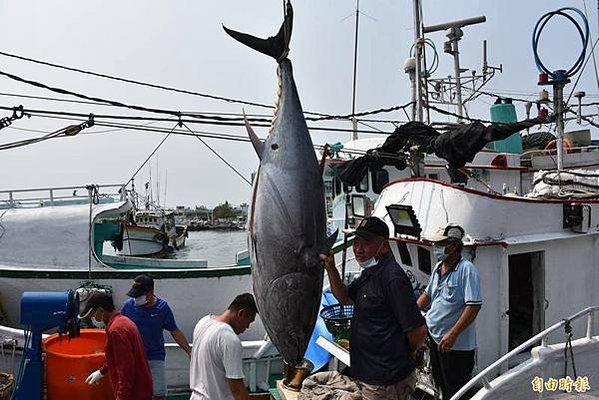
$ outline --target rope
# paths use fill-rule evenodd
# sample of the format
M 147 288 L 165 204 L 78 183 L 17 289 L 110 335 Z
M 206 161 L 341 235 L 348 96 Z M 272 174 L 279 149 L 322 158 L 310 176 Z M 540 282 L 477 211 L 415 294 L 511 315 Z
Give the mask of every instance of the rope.
M 570 351 L 570 356 L 572 363 L 572 368 L 574 376 L 574 380 L 577 380 L 577 375 L 575 363 L 574 358 L 572 343 L 572 328 L 568 319 L 564 319 L 564 324 L 565 322 L 564 328 L 567 338 L 564 349 L 564 378 L 566 378 L 568 370 L 568 348 Z
M 236 99 L 224 97 L 198 92 L 186 90 L 140 81 L 119 77 L 109 75 L 105 74 L 61 65 L 17 55 L 4 52 L 0 52 L 0 55 L 21 60 L 51 67 L 79 73 L 131 84 L 132 84 L 185 94 L 223 101 L 230 103 L 235 103 L 271 109 L 275 107 L 270 105 Z
M 572 7 L 564 7 L 555 11 L 549 12 L 543 15 L 537 22 L 533 31 L 532 42 L 533 53 L 535 62 L 539 71 L 545 73 L 550 76 L 552 80 L 561 81 L 568 79 L 577 73 L 582 67 L 584 62 L 589 39 L 589 28 L 588 21 L 584 14 L 579 9 Z M 539 56 L 538 51 L 538 42 L 541 34 L 547 23 L 556 15 L 563 16 L 573 23 L 580 36 L 583 46 L 580 54 L 575 63 L 567 70 L 561 70 L 551 71 L 544 65 Z M 572 11 L 580 16 L 584 25 L 584 34 L 580 25 L 573 17 L 565 12 Z
M 125 186 L 131 182 L 140 171 L 156 152 L 168 138 L 179 124 L 180 123 L 178 123 L 174 125 L 174 126 L 163 139 L 150 154 L 146 159 L 134 173 L 131 177 L 125 184 Z
M 232 165 L 219 154 L 200 137 L 196 136 L 197 139 L 203 144 L 214 154 L 224 163 L 231 169 L 243 180 L 249 185 L 252 186 L 252 183 L 246 178 Z M 186 128 L 186 129 L 192 133 L 194 132 L 185 124 L 182 125 Z

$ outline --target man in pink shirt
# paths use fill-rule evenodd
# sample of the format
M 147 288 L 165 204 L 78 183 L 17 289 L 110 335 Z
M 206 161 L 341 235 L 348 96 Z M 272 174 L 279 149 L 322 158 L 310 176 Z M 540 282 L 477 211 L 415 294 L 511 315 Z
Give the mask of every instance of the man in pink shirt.
M 82 314 L 84 316 L 91 315 L 94 326 L 106 328 L 107 341 L 105 351 L 105 363 L 103 367 L 89 375 L 85 382 L 91 385 L 97 384 L 105 375 L 109 373 L 115 400 L 152 400 L 152 380 L 141 337 L 135 324 L 129 319 L 116 310 L 111 295 L 101 292 L 96 292 L 89 299 Z

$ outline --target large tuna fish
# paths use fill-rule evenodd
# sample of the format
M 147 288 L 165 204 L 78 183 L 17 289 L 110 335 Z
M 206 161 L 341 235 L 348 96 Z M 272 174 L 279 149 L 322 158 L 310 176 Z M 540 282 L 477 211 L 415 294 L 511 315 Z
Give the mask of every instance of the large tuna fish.
M 289 41 L 291 34 L 293 9 L 288 1 L 284 23 L 276 37 L 261 39 L 224 28 L 230 36 L 256 50 L 273 57 L 278 63 L 279 90 L 272 127 L 265 142 L 261 142 L 246 121 L 246 126 L 254 147 L 260 159 L 260 166 L 254 182 L 249 227 L 249 247 L 252 264 L 253 287 L 260 315 L 269 336 L 281 354 L 289 371 L 301 363 L 314 327 L 320 303 L 324 271 L 318 254 L 329 251 L 334 237 L 326 239 L 326 219 L 324 191 L 322 175 L 303 113 L 293 76 L 291 62 L 287 58 Z

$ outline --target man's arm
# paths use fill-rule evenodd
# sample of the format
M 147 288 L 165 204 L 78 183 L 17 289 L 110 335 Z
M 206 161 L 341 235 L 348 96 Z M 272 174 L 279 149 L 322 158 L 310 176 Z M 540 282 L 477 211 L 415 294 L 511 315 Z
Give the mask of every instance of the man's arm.
M 405 333 L 406 334 L 411 352 L 413 353 L 420 349 L 424 344 L 427 332 L 427 328 L 425 324 L 420 326 Z
M 183 333 L 178 329 L 175 330 L 170 332 L 172 337 L 179 346 L 191 357 L 191 347 L 189 343 Z
M 250 398 L 244 383 L 244 379 L 234 379 L 226 378 L 228 384 L 235 400 L 249 400 Z
M 334 256 L 331 254 L 327 255 L 320 255 L 322 261 L 325 269 L 327 273 L 332 292 L 339 302 L 341 304 L 348 304 L 352 303 L 349 297 L 348 290 L 347 286 L 342 282 L 340 275 L 335 265 Z
M 422 310 L 429 306 L 431 302 L 431 300 L 427 293 L 425 292 L 423 292 L 419 297 L 417 300 L 417 303 L 419 310 Z
M 439 351 L 444 352 L 450 351 L 455 343 L 458 337 L 475 319 L 482 305 L 466 305 L 464 310 L 458 320 L 453 326 L 443 337 L 439 345 Z

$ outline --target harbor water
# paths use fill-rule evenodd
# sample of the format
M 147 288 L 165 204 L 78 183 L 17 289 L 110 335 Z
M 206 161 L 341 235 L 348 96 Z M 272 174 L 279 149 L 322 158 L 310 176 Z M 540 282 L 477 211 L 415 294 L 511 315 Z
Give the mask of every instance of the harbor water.
M 183 259 L 206 259 L 209 266 L 222 266 L 234 264 L 236 253 L 247 249 L 247 231 L 228 231 L 207 230 L 203 231 L 193 231 L 189 232 L 185 247 L 177 252 L 173 253 L 174 258 Z

